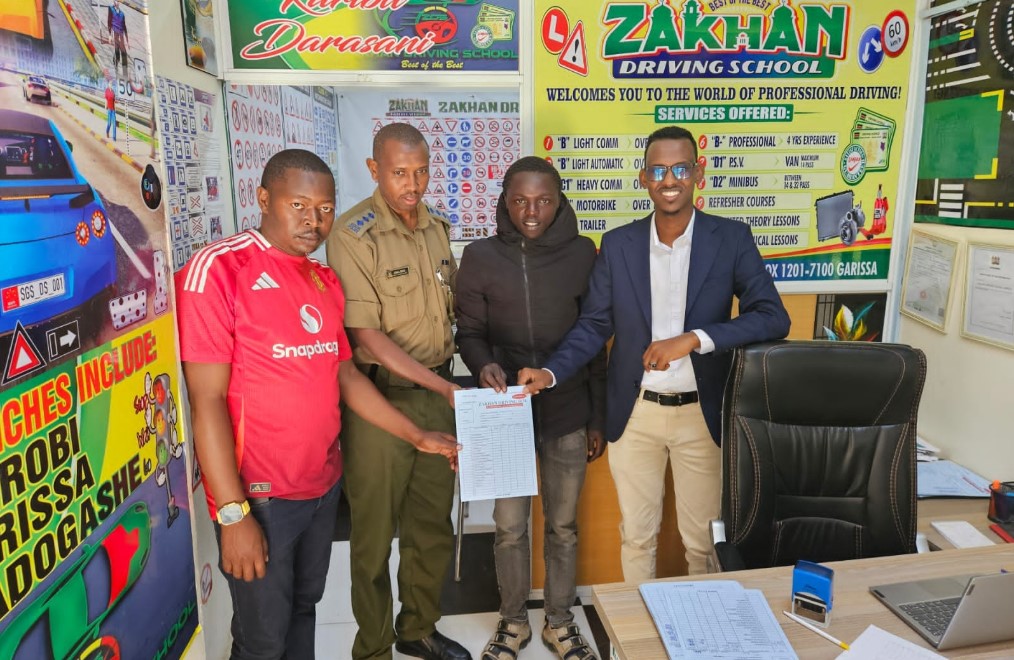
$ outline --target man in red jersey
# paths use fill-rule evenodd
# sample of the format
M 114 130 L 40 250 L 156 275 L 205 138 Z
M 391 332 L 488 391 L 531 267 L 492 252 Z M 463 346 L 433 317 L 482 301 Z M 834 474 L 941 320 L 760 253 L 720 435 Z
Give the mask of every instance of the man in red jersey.
M 333 270 L 308 256 L 327 237 L 335 217 L 335 183 L 324 161 L 305 150 L 284 150 L 267 162 L 257 196 L 262 215 L 262 226 L 202 248 L 176 276 L 181 355 L 189 393 L 195 445 L 220 548 L 220 566 L 229 584 L 234 610 L 232 659 L 314 658 L 315 606 L 324 592 L 343 467 L 337 440 L 340 427 L 339 396 L 353 411 L 423 451 L 443 454 L 454 464 L 458 446 L 449 434 L 423 431 L 393 407 L 351 361 L 351 350 L 343 327 L 345 298 Z

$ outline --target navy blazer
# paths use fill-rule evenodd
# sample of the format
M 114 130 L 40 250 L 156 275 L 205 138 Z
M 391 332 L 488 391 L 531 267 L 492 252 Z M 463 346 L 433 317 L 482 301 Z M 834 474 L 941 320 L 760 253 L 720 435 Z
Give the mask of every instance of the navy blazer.
M 786 337 L 791 322 L 746 224 L 696 211 L 691 245 L 685 323 L 686 330 L 702 329 L 713 339 L 715 351 L 706 355 L 690 353 L 704 417 L 716 444 L 720 444 L 722 394 L 731 364 L 731 348 Z M 651 215 L 604 234 L 579 319 L 544 366 L 555 374 L 558 382 L 564 382 L 593 357 L 611 336 L 615 336 L 608 364 L 605 438 L 611 442 L 620 438 L 632 411 L 644 373 L 642 355 L 651 342 L 651 292 L 649 262 Z M 730 320 L 733 297 L 739 298 L 739 315 Z

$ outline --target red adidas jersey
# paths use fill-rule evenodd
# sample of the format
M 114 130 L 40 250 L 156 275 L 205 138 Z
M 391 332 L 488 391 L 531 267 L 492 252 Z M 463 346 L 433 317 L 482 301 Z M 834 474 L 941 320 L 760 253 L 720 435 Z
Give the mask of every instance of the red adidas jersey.
M 337 275 L 328 267 L 313 259 L 288 255 L 273 247 L 257 230 L 249 230 L 202 248 L 176 276 L 177 310 L 182 361 L 232 364 L 227 402 L 234 432 L 240 477 L 249 496 L 306 499 L 322 496 L 341 477 L 342 467 L 337 437 L 340 429 L 338 362 L 352 358 L 343 325 L 345 300 Z M 215 514 L 213 495 L 206 486 L 209 508 Z

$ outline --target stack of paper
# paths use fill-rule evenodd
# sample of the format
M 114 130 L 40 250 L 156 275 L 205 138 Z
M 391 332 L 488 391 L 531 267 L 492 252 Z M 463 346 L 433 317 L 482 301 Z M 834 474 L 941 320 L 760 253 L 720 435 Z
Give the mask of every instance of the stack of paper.
M 940 449 L 926 441 L 921 437 L 917 437 L 917 462 L 930 462 L 939 460 Z
M 959 497 L 984 498 L 989 497 L 990 482 L 981 476 L 954 462 L 947 460 L 938 460 L 933 462 L 923 462 L 917 464 L 917 494 L 918 498 L 937 497 Z
M 957 548 L 984 547 L 995 545 L 992 541 L 968 522 L 962 521 L 932 521 L 931 525 L 949 542 Z
M 761 658 L 773 660 L 799 660 L 760 590 L 746 590 L 736 581 L 700 581 L 696 582 L 660 582 L 640 585 L 640 591 L 671 660 L 687 658 L 711 658 L 717 660 L 741 660 L 745 658 Z

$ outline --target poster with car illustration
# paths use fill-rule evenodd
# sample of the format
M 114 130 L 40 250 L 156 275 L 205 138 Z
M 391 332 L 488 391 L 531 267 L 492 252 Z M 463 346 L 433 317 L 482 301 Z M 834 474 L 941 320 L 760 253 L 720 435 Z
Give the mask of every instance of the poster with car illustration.
M 169 284 L 171 259 L 164 205 L 151 204 L 164 171 L 156 136 L 146 0 L 104 0 L 92 3 L 7 0 L 0 16 L 0 483 L 0 659 L 180 658 L 197 627 L 186 445 L 180 422 L 180 395 Z

